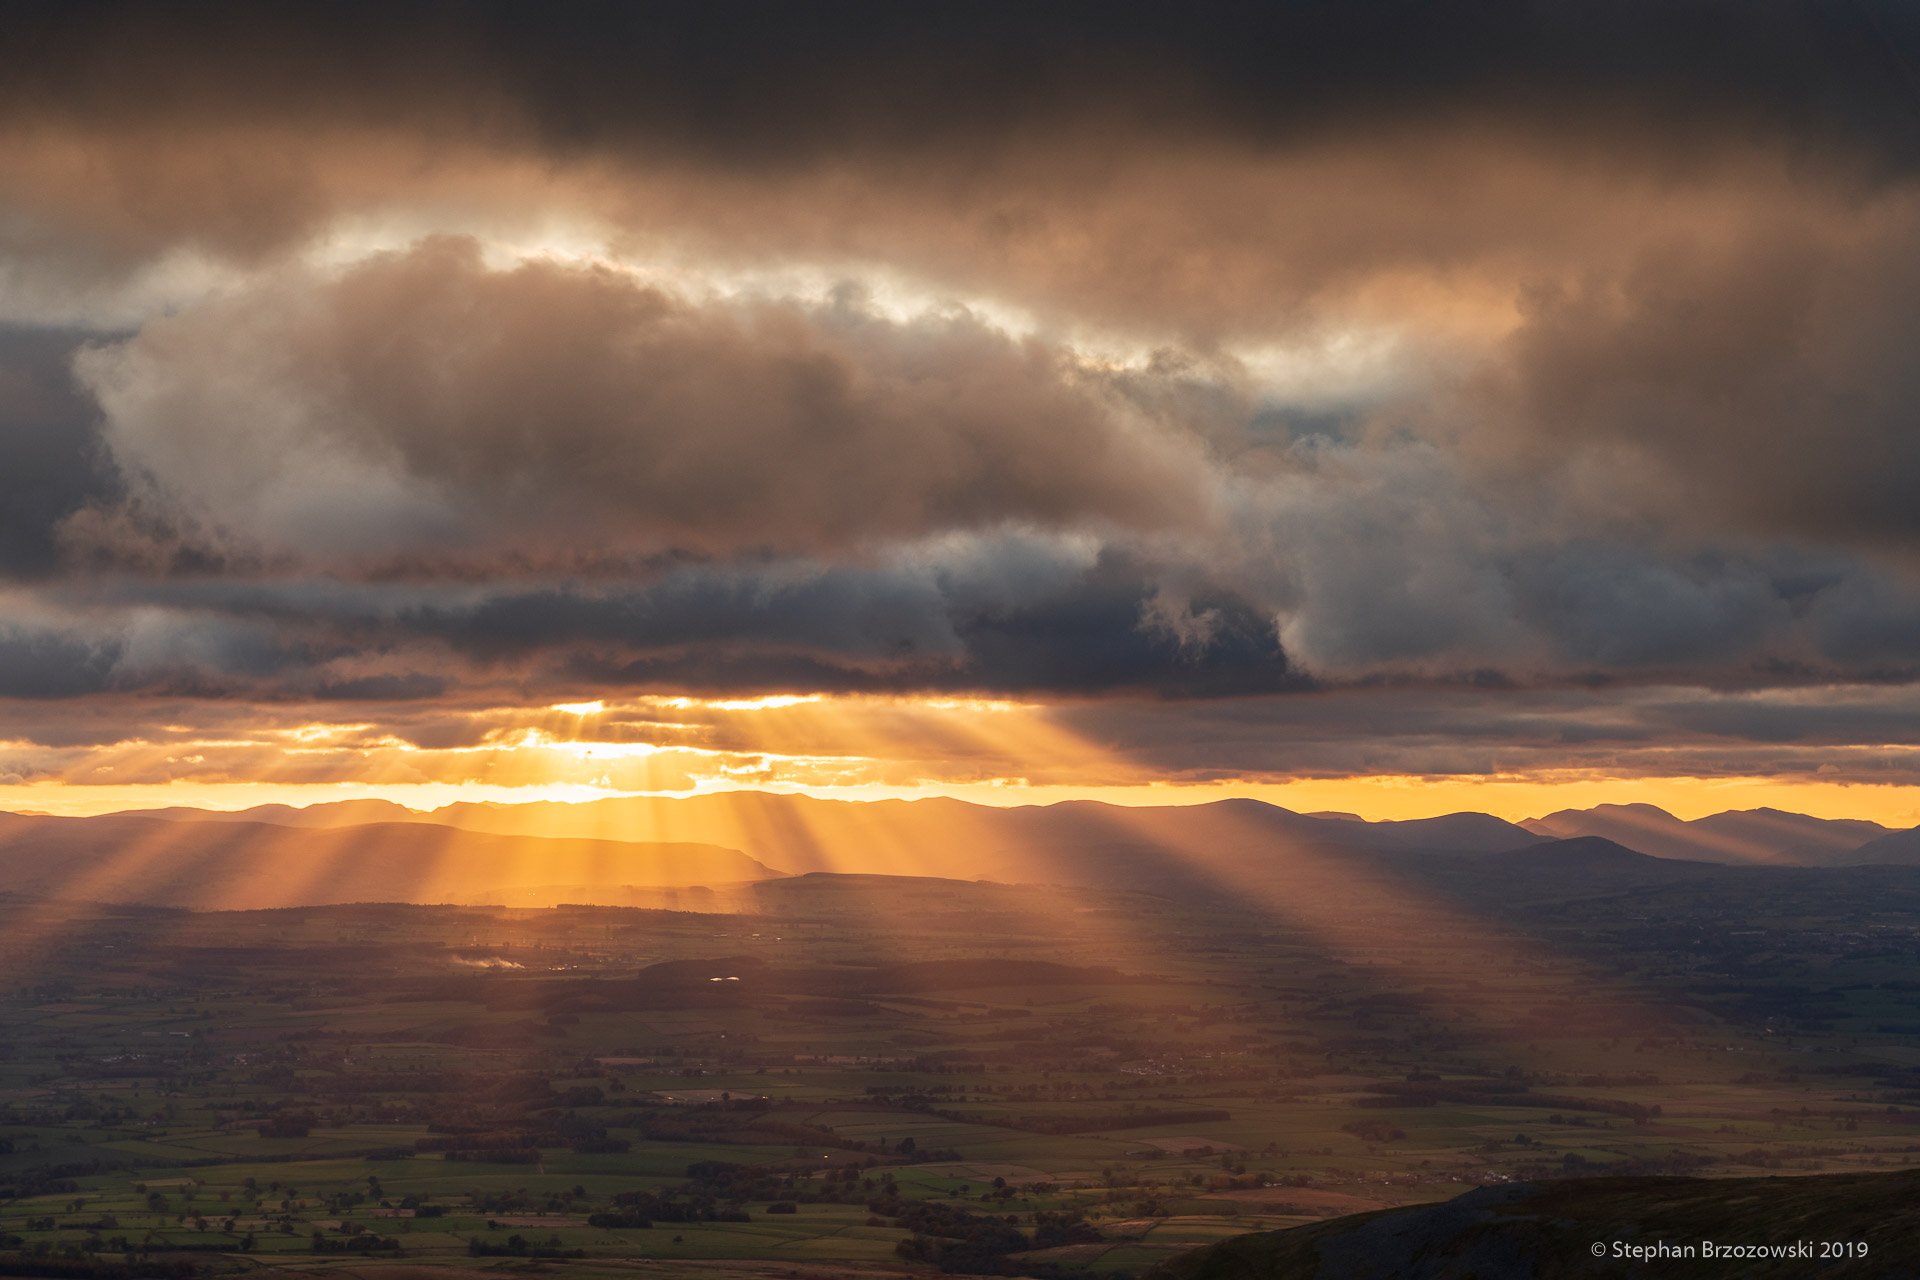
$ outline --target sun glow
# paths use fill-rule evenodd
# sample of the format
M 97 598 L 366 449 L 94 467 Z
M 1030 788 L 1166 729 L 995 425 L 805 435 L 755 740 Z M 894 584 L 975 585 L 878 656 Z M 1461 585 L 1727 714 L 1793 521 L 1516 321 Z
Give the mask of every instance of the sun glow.
M 1654 804 L 1684 819 L 1732 809 L 1779 808 L 1821 817 L 1864 818 L 1901 828 L 1920 822 L 1920 793 L 1910 786 L 1757 774 L 1704 777 L 1596 769 L 1461 775 L 1300 776 L 1167 771 L 1080 730 L 1072 705 L 983 697 L 794 694 L 733 697 L 670 695 L 580 697 L 535 707 L 501 705 L 446 709 L 427 716 L 325 718 L 321 706 L 288 709 L 278 723 L 197 733 L 189 725 L 163 725 L 152 737 L 50 750 L 16 738 L 0 768 L 0 808 L 77 814 L 166 805 L 235 808 L 268 801 L 298 805 L 347 798 L 386 798 L 421 809 L 477 796 L 500 802 L 759 790 L 851 800 L 951 798 L 998 807 L 1093 799 L 1124 807 L 1197 804 L 1230 797 L 1251 797 L 1303 812 L 1346 811 L 1372 819 L 1403 819 L 1474 810 L 1514 820 L 1625 799 Z
M 818 703 L 824 700 L 823 695 L 813 694 L 794 694 L 732 699 L 702 699 L 686 697 L 667 697 L 642 700 L 642 704 L 673 710 L 691 710 L 742 711 L 773 710 Z

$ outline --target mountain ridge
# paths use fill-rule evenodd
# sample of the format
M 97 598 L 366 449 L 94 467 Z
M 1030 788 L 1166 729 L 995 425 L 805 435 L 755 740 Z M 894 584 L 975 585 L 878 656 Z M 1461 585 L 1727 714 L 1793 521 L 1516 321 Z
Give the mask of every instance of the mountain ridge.
M 1303 813 L 1243 796 L 1188 805 L 1126 806 L 1088 799 L 1001 808 L 945 797 L 857 801 L 768 792 L 726 792 L 684 797 L 612 797 L 575 804 L 464 802 L 418 812 L 381 800 L 327 802 L 301 810 L 280 804 L 228 813 L 180 808 L 109 815 L 214 823 L 253 821 L 310 829 L 393 821 L 535 838 L 581 838 L 644 843 L 681 840 L 745 849 L 790 872 L 824 871 L 1032 878 L 1021 858 L 1045 859 L 1047 848 L 1111 845 L 1248 852 L 1275 841 L 1320 843 L 1376 852 L 1492 852 L 1593 835 L 1653 857 L 1696 862 L 1793 866 L 1845 866 L 1920 861 L 1920 829 L 1908 833 L 1861 819 L 1827 819 L 1770 808 L 1725 811 L 1686 821 L 1643 801 L 1564 810 L 1515 822 L 1472 810 L 1413 819 L 1372 821 L 1342 812 Z
M 1653 856 L 1716 862 L 1811 866 L 1861 865 L 1870 860 L 1857 857 L 1862 847 L 1891 832 L 1883 824 L 1857 819 L 1827 819 L 1770 808 L 1729 810 L 1686 821 L 1650 803 L 1600 804 L 1584 810 L 1562 810 L 1518 824 L 1537 834 L 1558 838 L 1600 836 Z

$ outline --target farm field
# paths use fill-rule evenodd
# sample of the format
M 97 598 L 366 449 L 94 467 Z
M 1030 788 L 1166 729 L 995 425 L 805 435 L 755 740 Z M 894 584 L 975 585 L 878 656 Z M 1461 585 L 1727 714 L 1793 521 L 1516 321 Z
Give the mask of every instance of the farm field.
M 1226 1237 L 1449 1198 L 1476 1186 L 1592 1175 L 1869 1173 L 1920 1164 L 1920 987 L 1902 978 L 1920 935 L 1920 899 L 1901 873 L 1864 912 L 1845 894 L 1735 903 L 1680 886 L 1573 892 L 1523 921 L 1459 900 L 1514 963 L 1464 973 L 1449 939 L 1383 930 L 1359 953 L 1337 928 L 1305 929 L 1250 910 L 1135 892 L 1045 889 L 1057 912 L 1015 911 L 1008 886 L 868 877 L 859 894 L 789 885 L 766 912 L 722 915 L 605 907 L 345 906 L 220 913 L 5 900 L 8 985 L 0 1004 L 0 1234 L 12 1267 L 70 1267 L 66 1274 L 460 1275 L 531 1266 L 580 1277 L 958 1274 L 1129 1276 Z

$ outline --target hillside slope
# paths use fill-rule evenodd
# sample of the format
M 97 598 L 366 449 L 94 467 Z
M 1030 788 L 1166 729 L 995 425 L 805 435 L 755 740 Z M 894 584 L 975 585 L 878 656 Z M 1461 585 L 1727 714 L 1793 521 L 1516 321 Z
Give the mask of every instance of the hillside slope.
M 1825 819 L 1768 808 L 1717 813 L 1688 822 L 1650 804 L 1601 804 L 1585 810 L 1563 810 L 1519 824 L 1538 835 L 1555 838 L 1602 837 L 1655 857 L 1740 864 L 1822 866 L 1852 865 L 1876 861 L 1861 848 L 1889 831 L 1878 823 L 1846 819 Z
M 1913 865 L 1920 862 L 1920 828 L 1893 832 L 1868 842 L 1856 851 L 1855 858 L 1863 863 L 1881 865 Z
M 1340 1218 L 1285 1231 L 1240 1236 L 1178 1256 L 1150 1273 L 1150 1280 L 1456 1280 L 1567 1280 L 1652 1274 L 1684 1280 L 1696 1277 L 1909 1276 L 1920 1274 L 1920 1170 L 1888 1173 L 1733 1179 L 1597 1178 L 1480 1188 L 1445 1202 Z M 1699 1250 L 1701 1243 L 1789 1246 L 1812 1241 L 1816 1257 L 1763 1260 L 1616 1256 L 1615 1244 L 1651 1248 L 1662 1242 Z M 1818 1242 L 1865 1242 L 1867 1257 L 1821 1262 Z

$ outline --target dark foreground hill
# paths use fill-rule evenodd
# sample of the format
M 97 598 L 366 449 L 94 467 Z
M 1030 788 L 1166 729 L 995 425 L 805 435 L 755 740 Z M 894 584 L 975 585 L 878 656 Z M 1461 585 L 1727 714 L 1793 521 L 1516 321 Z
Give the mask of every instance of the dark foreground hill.
M 1657 1275 L 1677 1280 L 1695 1277 L 1920 1277 L 1920 1170 L 1776 1178 L 1597 1178 L 1479 1188 L 1446 1202 L 1340 1218 L 1295 1229 L 1239 1236 L 1177 1257 L 1150 1273 L 1149 1280 L 1537 1280 Z M 1756 1247 L 1787 1256 L 1707 1258 L 1703 1244 Z M 1663 1242 L 1681 1256 L 1627 1252 L 1658 1249 Z M 1823 1246 L 1839 1246 L 1840 1258 L 1821 1258 Z M 1864 1258 L 1847 1248 L 1865 1244 Z M 1804 1245 L 1814 1256 L 1794 1256 Z

